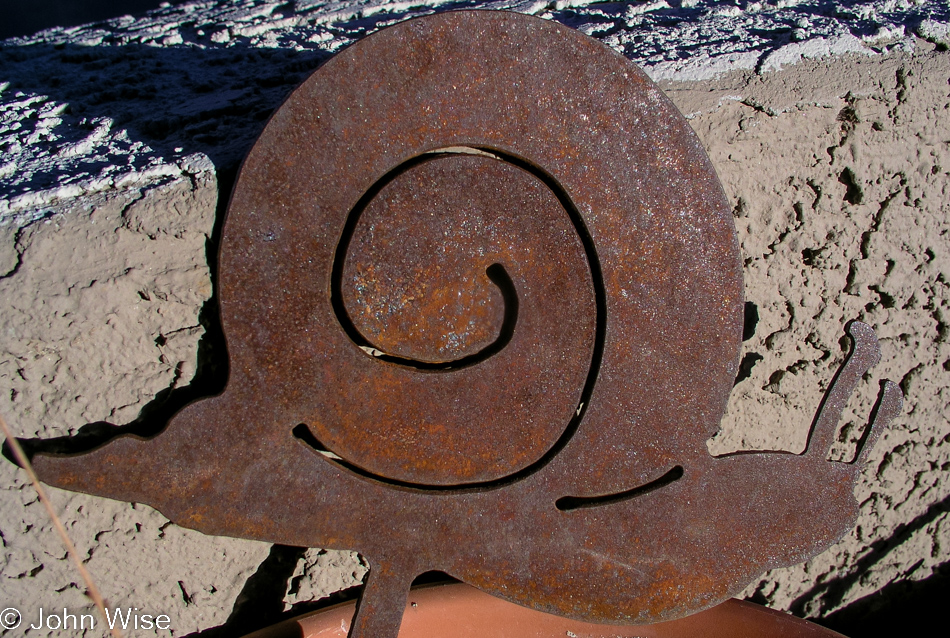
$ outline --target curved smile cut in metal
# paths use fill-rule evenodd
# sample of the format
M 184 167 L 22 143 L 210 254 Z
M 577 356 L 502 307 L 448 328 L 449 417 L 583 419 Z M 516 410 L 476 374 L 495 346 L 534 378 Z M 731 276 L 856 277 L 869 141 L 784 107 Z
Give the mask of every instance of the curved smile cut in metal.
M 188 405 L 152 440 L 123 436 L 83 456 L 37 455 L 35 469 L 51 485 L 152 505 L 180 525 L 210 533 L 300 546 L 357 549 L 372 567 L 350 634 L 354 638 L 395 638 L 411 581 L 423 571 L 442 570 L 491 594 L 538 610 L 593 622 L 641 624 L 676 619 L 731 597 L 766 569 L 800 562 L 829 546 L 850 528 L 858 511 L 852 489 L 872 442 L 900 408 L 900 391 L 888 383 L 855 463 L 830 462 L 826 458 L 844 402 L 880 353 L 872 331 L 862 323 L 849 326 L 856 348 L 832 385 L 803 454 L 753 453 L 712 458 L 705 442 L 717 429 L 736 375 L 743 322 L 742 268 L 731 210 L 703 148 L 678 110 L 637 67 L 602 44 L 554 22 L 503 12 L 449 12 L 386 28 L 336 55 L 287 98 L 246 157 L 232 196 L 221 243 L 219 294 L 231 374 L 224 394 Z

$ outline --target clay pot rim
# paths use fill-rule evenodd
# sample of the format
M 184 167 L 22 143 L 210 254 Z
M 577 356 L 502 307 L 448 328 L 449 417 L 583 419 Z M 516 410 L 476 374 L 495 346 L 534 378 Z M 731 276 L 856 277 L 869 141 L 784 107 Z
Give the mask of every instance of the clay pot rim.
M 464 583 L 433 583 L 414 587 L 409 595 L 398 638 L 479 638 L 486 636 L 501 638 L 561 638 L 572 635 L 581 638 L 612 638 L 620 636 L 634 638 L 845 638 L 840 634 L 802 619 L 743 600 L 731 599 L 709 609 L 678 620 L 650 625 L 610 625 L 586 623 L 529 609 L 492 596 Z M 356 605 L 356 601 L 348 601 L 294 618 L 250 634 L 246 638 L 341 638 L 346 637 Z

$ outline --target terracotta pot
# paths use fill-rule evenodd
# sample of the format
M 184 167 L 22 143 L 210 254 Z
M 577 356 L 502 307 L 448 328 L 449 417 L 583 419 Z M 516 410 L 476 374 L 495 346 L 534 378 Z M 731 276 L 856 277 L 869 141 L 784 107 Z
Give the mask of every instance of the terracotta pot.
M 495 598 L 463 583 L 422 587 L 411 591 L 398 638 L 724 638 L 844 638 L 840 634 L 792 616 L 751 603 L 733 599 L 710 609 L 676 621 L 652 625 L 628 626 L 590 624 L 566 619 L 532 610 Z M 356 604 L 351 602 L 283 622 L 252 634 L 246 638 L 345 638 Z

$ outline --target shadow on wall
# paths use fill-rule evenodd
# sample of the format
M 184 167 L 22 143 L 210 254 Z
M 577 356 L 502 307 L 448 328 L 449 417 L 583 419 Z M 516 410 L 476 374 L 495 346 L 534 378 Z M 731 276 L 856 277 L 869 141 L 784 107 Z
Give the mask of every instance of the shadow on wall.
M 882 589 L 821 620 L 820 624 L 836 631 L 843 633 L 850 638 L 892 638 L 896 636 L 923 636 L 932 634 L 935 627 L 946 626 L 945 608 L 950 597 L 950 563 L 943 563 L 929 578 L 918 581 L 901 580 L 890 584 Z
M 165 157 L 196 152 L 207 153 L 218 170 L 234 168 L 247 152 L 269 116 L 294 88 L 329 56 L 326 52 L 236 47 L 227 48 L 161 47 L 133 44 L 115 46 L 37 45 L 0 47 L 0 67 L 4 68 L 3 80 L 11 82 L 6 92 L 20 91 L 45 96 L 68 107 L 54 132 L 76 137 L 36 143 L 58 146 L 81 139 L 95 127 L 96 118 L 107 117 L 113 120 L 112 130 L 127 129 L 131 138 L 141 141 Z
M 98 44 L 0 44 L 0 90 L 3 102 L 17 102 L 16 93 L 48 97 L 50 101 L 67 107 L 55 116 L 61 120 L 49 135 L 28 135 L 27 128 L 37 126 L 34 120 L 15 133 L 30 150 L 30 155 L 54 158 L 68 145 L 93 136 L 98 147 L 70 160 L 70 182 L 80 173 L 94 177 L 108 164 L 123 166 L 129 162 L 128 147 L 137 145 L 139 156 L 173 161 L 196 152 L 207 154 L 220 174 L 237 168 L 271 113 L 283 102 L 290 92 L 332 54 L 311 44 L 303 47 L 288 42 L 277 48 L 258 48 L 245 44 L 193 46 L 209 38 L 192 20 L 177 25 L 177 33 L 187 44 L 158 46 L 135 43 L 122 44 L 122 36 L 98 36 Z M 38 192 L 61 185 L 64 169 L 54 162 L 46 162 L 27 178 L 22 170 L 13 180 L 0 180 L 0 199 L 12 199 L 26 192 Z M 379 22 L 411 16 L 406 10 L 349 20 L 345 27 L 356 35 L 377 29 Z M 108 147 L 122 130 L 128 130 L 128 137 L 117 142 L 125 150 L 117 154 Z M 98 139 L 96 131 L 106 119 L 107 140 Z M 449 10 L 463 5 L 454 2 L 441 8 Z
M 119 2 L 112 0 L 44 0 L 39 3 L 32 3 L 21 0 L 0 0 L 0 14 L 5 18 L 0 24 L 0 39 L 11 37 L 29 35 L 41 30 L 57 26 L 70 27 L 90 22 L 104 20 L 128 14 L 141 13 L 158 7 L 166 0 L 123 0 Z M 169 3 L 174 5 L 181 4 L 190 0 L 176 0 Z
M 907 579 L 924 561 L 920 560 L 885 587 L 821 619 L 820 624 L 854 638 L 891 638 L 896 635 L 929 634 L 930 628 L 945 625 L 944 615 L 946 603 L 950 598 L 950 563 L 946 563 L 935 569 L 932 575 L 925 579 L 917 581 Z M 858 561 L 860 568 L 847 578 L 834 580 L 816 588 L 802 597 L 793 608 L 793 612 L 801 611 L 806 601 L 822 590 L 828 590 L 827 600 L 832 603 L 845 595 L 850 588 L 858 584 L 860 575 L 872 569 L 896 547 L 908 540 L 918 532 L 929 526 L 936 524 L 950 512 L 950 496 L 930 505 L 926 511 L 907 523 L 896 528 L 890 538 L 872 544 L 869 552 Z

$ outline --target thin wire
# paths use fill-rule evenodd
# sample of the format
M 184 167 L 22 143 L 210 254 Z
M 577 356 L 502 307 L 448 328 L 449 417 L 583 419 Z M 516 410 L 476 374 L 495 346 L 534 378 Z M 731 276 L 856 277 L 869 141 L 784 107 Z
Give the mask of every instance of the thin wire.
M 94 583 L 90 574 L 81 560 L 75 546 L 69 537 L 65 528 L 55 511 L 24 452 L 4 419 L 0 415 L 0 424 L 7 442 L 21 468 L 25 470 L 40 500 L 45 507 L 53 523 L 55 528 L 66 548 L 69 555 L 80 574 L 87 588 L 88 595 L 92 599 L 106 623 L 110 622 L 106 613 L 106 604 L 98 589 Z M 118 628 L 110 627 L 113 638 L 122 638 L 122 634 Z

